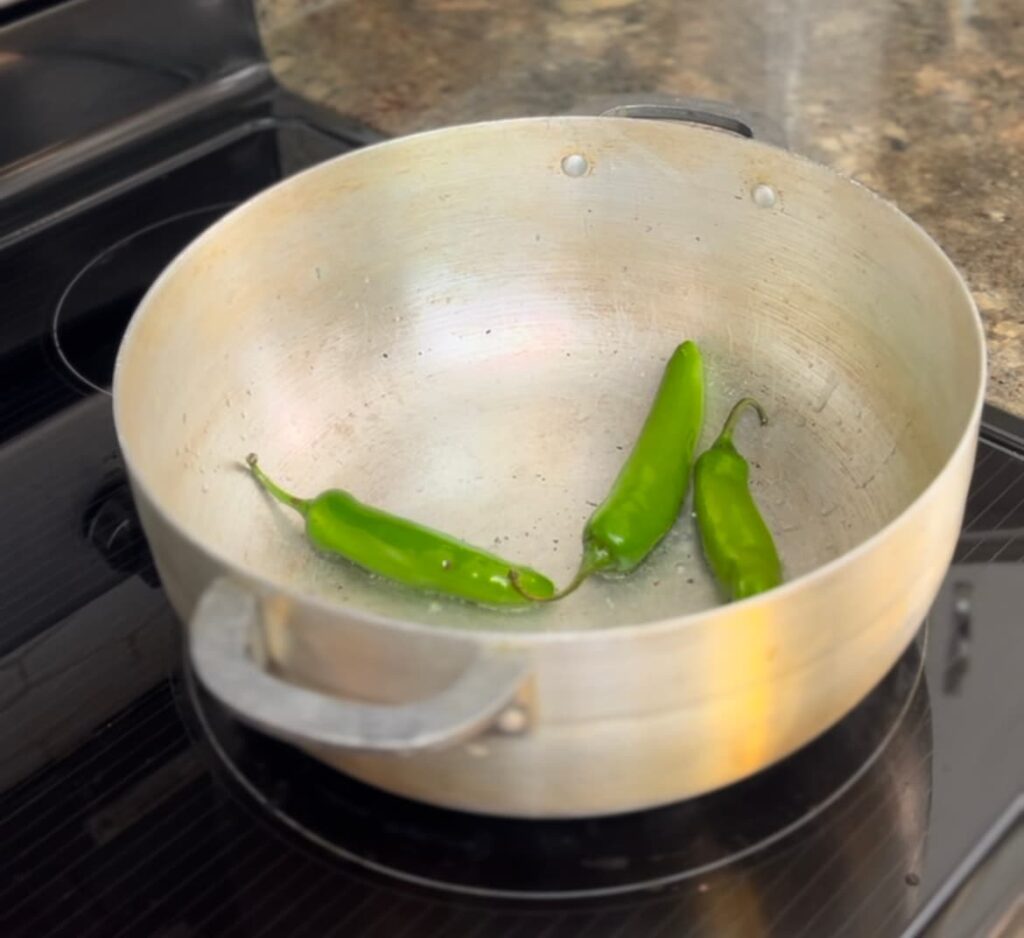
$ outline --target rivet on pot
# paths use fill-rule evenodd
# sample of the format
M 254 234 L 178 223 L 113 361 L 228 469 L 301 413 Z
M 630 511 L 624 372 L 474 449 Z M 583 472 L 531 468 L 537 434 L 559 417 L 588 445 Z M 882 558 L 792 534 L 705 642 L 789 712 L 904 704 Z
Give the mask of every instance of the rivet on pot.
M 528 715 L 522 707 L 517 705 L 511 705 L 503 710 L 496 718 L 495 727 L 498 732 L 507 735 L 519 735 L 525 732 L 529 723 Z
M 570 177 L 577 178 L 585 175 L 589 169 L 589 164 L 586 158 L 580 154 L 570 154 L 563 158 L 561 165 L 563 172 Z
M 772 186 L 762 183 L 755 186 L 752 192 L 752 198 L 756 205 L 762 208 L 770 208 L 776 205 L 778 198 L 776 190 Z

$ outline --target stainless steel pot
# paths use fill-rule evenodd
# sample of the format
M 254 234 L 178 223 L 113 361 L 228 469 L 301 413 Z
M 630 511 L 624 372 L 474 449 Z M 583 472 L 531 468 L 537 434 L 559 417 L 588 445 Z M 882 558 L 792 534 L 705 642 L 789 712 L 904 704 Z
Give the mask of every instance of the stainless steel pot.
M 144 298 L 119 351 L 114 387 L 117 428 L 147 535 L 169 597 L 189 627 L 191 658 L 207 688 L 242 719 L 374 785 L 439 805 L 527 818 L 626 812 L 689 797 L 748 776 L 793 751 L 837 721 L 869 691 L 904 650 L 937 592 L 958 535 L 975 449 L 985 380 L 983 333 L 968 291 L 952 265 L 921 229 L 870 191 L 783 150 L 705 126 L 613 117 L 566 117 L 488 122 L 402 138 L 336 159 L 278 185 L 228 215 L 179 256 Z M 296 518 L 272 506 L 244 475 L 240 459 L 255 449 L 268 470 L 301 494 L 341 485 L 364 499 L 567 578 L 577 560 L 581 525 L 609 485 L 642 419 L 667 354 L 687 336 L 701 343 L 709 375 L 708 440 L 737 394 L 756 393 L 770 411 L 769 427 L 742 426 L 738 442 L 753 461 L 754 486 L 779 544 L 789 581 L 769 594 L 720 606 L 686 517 L 639 573 L 624 582 L 593 581 L 564 603 L 511 615 L 425 597 L 312 554 Z

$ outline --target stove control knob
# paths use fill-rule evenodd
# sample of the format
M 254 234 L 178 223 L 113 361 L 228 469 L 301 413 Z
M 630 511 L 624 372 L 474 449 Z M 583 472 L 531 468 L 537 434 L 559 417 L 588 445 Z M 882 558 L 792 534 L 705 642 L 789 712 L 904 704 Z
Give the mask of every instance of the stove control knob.
M 113 569 L 127 574 L 138 575 L 150 586 L 159 586 L 159 580 L 126 479 L 120 478 L 107 483 L 94 497 L 83 519 L 84 536 L 99 552 Z
M 957 582 L 953 587 L 952 625 L 948 645 L 944 681 L 944 690 L 951 695 L 957 694 L 969 668 L 973 613 L 972 604 L 972 588 L 968 582 Z

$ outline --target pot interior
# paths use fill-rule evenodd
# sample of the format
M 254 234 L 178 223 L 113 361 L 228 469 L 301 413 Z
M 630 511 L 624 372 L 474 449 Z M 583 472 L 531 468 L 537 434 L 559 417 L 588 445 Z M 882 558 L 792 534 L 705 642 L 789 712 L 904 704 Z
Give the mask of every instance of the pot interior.
M 769 412 L 767 428 L 746 417 L 735 439 L 751 462 L 752 487 L 779 545 L 788 580 L 806 573 L 864 541 L 906 509 L 938 474 L 969 427 L 983 380 L 982 340 L 976 316 L 956 271 L 917 227 L 865 189 L 783 151 L 702 128 L 624 119 L 564 118 L 482 124 L 409 137 L 343 157 L 278 185 L 222 220 L 180 256 L 144 299 L 120 351 L 115 386 L 118 429 L 134 478 L 190 537 L 231 564 L 335 603 L 415 622 L 472 628 L 576 630 L 641 623 L 709 608 L 720 600 L 702 561 L 689 509 L 643 568 L 624 582 L 594 580 L 562 604 L 515 613 L 488 611 L 377 581 L 350 565 L 317 556 L 305 543 L 299 517 L 267 499 L 245 473 L 241 460 L 256 450 L 266 471 L 301 496 L 332 487 L 568 580 L 578 560 L 581 528 L 627 456 L 672 348 L 687 337 L 701 344 L 708 378 L 705 446 L 738 396 L 754 394 Z

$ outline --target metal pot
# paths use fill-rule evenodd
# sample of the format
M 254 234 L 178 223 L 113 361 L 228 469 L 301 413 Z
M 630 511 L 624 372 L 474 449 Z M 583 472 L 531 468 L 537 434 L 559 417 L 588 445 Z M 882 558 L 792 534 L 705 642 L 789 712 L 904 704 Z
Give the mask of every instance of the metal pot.
M 122 343 L 113 386 L 117 428 L 144 526 L 169 597 L 189 627 L 190 653 L 201 680 L 237 717 L 377 786 L 435 804 L 495 814 L 549 817 L 625 812 L 686 798 L 741 779 L 796 750 L 851 710 L 903 652 L 937 592 L 959 531 L 975 449 L 985 380 L 983 331 L 967 289 L 952 265 L 921 229 L 871 192 L 803 158 L 719 128 L 616 117 L 567 117 L 486 122 L 406 137 L 341 157 L 277 185 L 225 217 L 179 255 L 146 295 Z M 241 459 L 255 449 L 268 470 L 301 494 L 332 486 L 566 578 L 578 559 L 579 531 L 633 442 L 668 353 L 684 337 L 699 341 L 709 374 L 708 441 L 738 394 L 759 395 L 772 423 L 741 427 L 737 442 L 753 462 L 753 485 L 779 543 L 788 579 L 782 588 L 723 606 L 704 567 L 687 517 L 633 578 L 591 582 L 566 602 L 513 615 L 425 597 L 313 554 L 296 519 L 270 504 L 243 473 Z

